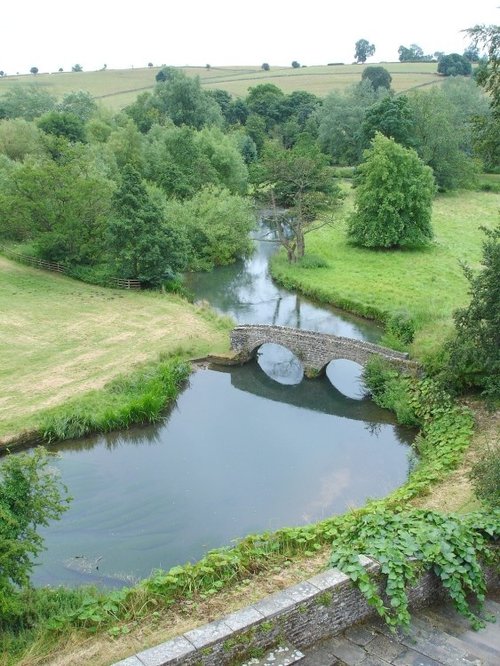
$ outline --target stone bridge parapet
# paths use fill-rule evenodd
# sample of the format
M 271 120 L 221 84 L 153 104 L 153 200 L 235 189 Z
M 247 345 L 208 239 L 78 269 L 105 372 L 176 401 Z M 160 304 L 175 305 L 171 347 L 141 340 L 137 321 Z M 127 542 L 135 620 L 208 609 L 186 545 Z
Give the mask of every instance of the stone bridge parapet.
M 417 365 L 408 359 L 408 354 L 395 351 L 372 343 L 334 335 L 281 326 L 253 325 L 241 325 L 233 329 L 230 336 L 232 350 L 237 353 L 239 361 L 243 363 L 254 357 L 258 350 L 263 344 L 270 343 L 278 344 L 290 350 L 302 362 L 306 376 L 311 377 L 321 375 L 332 360 L 343 359 L 353 361 L 364 366 L 373 355 L 377 355 L 399 365 L 413 368 Z

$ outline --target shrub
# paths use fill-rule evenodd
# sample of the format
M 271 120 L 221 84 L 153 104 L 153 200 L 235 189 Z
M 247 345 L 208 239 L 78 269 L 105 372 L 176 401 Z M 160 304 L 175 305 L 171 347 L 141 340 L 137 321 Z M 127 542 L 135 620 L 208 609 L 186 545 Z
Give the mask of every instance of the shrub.
M 480 500 L 490 507 L 500 509 L 500 444 L 497 443 L 490 446 L 483 457 L 473 465 L 470 474 L 475 493 Z

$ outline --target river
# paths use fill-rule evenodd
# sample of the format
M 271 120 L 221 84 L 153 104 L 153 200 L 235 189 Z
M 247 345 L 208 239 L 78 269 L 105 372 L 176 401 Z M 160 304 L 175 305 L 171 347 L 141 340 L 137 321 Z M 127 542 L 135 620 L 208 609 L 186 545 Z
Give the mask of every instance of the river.
M 166 568 L 200 558 L 207 550 L 228 544 L 245 534 L 312 522 L 361 504 L 371 497 L 381 497 L 406 480 L 409 462 L 408 451 L 414 433 L 396 425 L 391 414 L 365 397 L 358 365 L 343 360 L 330 364 L 325 378 L 304 381 L 300 364 L 290 353 L 274 345 L 265 345 L 257 360 L 240 367 L 199 370 L 191 376 L 188 386 L 159 424 L 55 445 L 61 457 L 55 463 L 74 500 L 62 519 L 41 530 L 48 548 L 40 557 L 32 580 L 36 585 L 93 583 L 119 587 L 149 575 L 155 568 Z M 293 326 L 376 342 L 382 333 L 377 325 L 325 306 L 320 306 L 276 286 L 268 274 L 268 257 L 277 249 L 273 243 L 256 241 L 256 253 L 246 261 L 205 274 L 188 276 L 188 286 L 198 299 L 208 300 L 219 312 L 230 315 L 239 323 L 263 323 Z

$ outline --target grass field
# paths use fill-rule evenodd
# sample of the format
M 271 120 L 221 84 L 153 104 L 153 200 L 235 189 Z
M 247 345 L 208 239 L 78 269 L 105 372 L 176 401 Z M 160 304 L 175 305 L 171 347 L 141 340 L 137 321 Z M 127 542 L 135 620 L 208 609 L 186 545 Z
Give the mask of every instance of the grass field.
M 290 67 L 272 68 L 267 73 L 257 66 L 239 67 L 187 67 L 181 68 L 188 76 L 199 76 L 204 88 L 221 88 L 236 96 L 246 96 L 249 87 L 266 82 L 275 84 L 288 93 L 297 90 L 306 90 L 323 97 L 333 90 L 340 90 L 352 84 L 359 82 L 365 65 L 348 65 L 320 66 L 305 67 L 294 69 Z M 33 85 L 38 86 L 61 98 L 65 93 L 76 90 L 86 90 L 101 101 L 103 105 L 114 110 L 118 110 L 133 102 L 139 93 L 153 88 L 155 84 L 155 76 L 159 68 L 144 68 L 83 72 L 41 73 L 35 76 L 29 75 L 12 75 L 0 79 L 0 96 L 16 85 Z M 381 63 L 391 73 L 393 89 L 398 92 L 439 83 L 442 79 L 437 73 L 437 63 L 399 63 Z
M 416 321 L 418 329 L 412 348 L 413 356 L 423 359 L 437 351 L 452 329 L 452 312 L 468 302 L 467 284 L 459 262 L 466 262 L 473 268 L 479 268 L 483 235 L 479 229 L 481 225 L 491 228 L 497 223 L 500 203 L 499 194 L 484 192 L 460 192 L 451 194 L 441 194 L 434 200 L 433 223 L 435 238 L 431 246 L 423 250 L 385 250 L 377 251 L 350 246 L 346 240 L 345 223 L 342 219 L 335 227 L 326 227 L 306 237 L 306 252 L 323 258 L 329 265 L 324 268 L 304 268 L 299 265 L 289 265 L 281 253 L 272 264 L 273 275 L 286 285 L 294 287 L 310 295 L 359 313 L 381 319 L 398 311 L 407 311 Z M 350 198 L 345 205 L 344 218 L 353 202 Z
M 157 359 L 159 353 L 167 354 L 178 351 L 193 357 L 228 349 L 228 322 L 218 319 L 210 312 L 196 307 L 177 297 L 158 293 L 120 291 L 91 286 L 68 278 L 19 265 L 0 257 L 0 337 L 3 341 L 0 350 L 0 442 L 24 429 L 31 429 L 37 425 L 42 411 L 92 389 L 98 389 L 118 374 L 130 372 L 137 364 Z

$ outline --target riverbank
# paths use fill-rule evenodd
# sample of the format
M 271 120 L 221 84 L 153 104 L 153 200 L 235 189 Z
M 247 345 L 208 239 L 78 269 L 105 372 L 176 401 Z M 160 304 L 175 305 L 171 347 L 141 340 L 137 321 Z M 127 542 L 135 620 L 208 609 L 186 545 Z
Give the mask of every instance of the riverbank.
M 130 380 L 147 372 L 150 367 L 175 356 L 181 359 L 228 351 L 228 333 L 233 324 L 229 319 L 217 316 L 210 308 L 196 306 L 175 295 L 150 292 L 132 292 L 96 287 L 61 276 L 20 265 L 0 257 L 0 337 L 7 342 L 0 348 L 0 445 L 37 432 L 48 413 L 54 413 L 61 405 L 77 411 L 80 400 L 93 410 L 91 403 L 118 408 L 116 386 L 105 388 L 112 381 L 123 375 Z
M 496 193 L 464 191 L 437 195 L 434 204 L 432 221 L 435 237 L 430 247 L 419 250 L 372 250 L 351 246 L 347 243 L 345 220 L 352 207 L 352 195 L 348 195 L 342 219 L 333 227 L 324 227 L 306 237 L 306 261 L 289 265 L 283 252 L 278 254 L 270 261 L 271 273 L 278 282 L 288 288 L 295 289 L 308 296 L 370 318 L 385 321 L 392 315 L 403 315 L 411 318 L 415 327 L 415 337 L 410 349 L 411 357 L 423 362 L 433 362 L 453 329 L 452 312 L 468 302 L 468 283 L 460 266 L 463 261 L 476 270 L 479 266 L 483 236 L 479 226 L 493 228 L 498 218 L 499 197 Z M 308 255 L 318 259 L 314 261 L 307 260 Z

